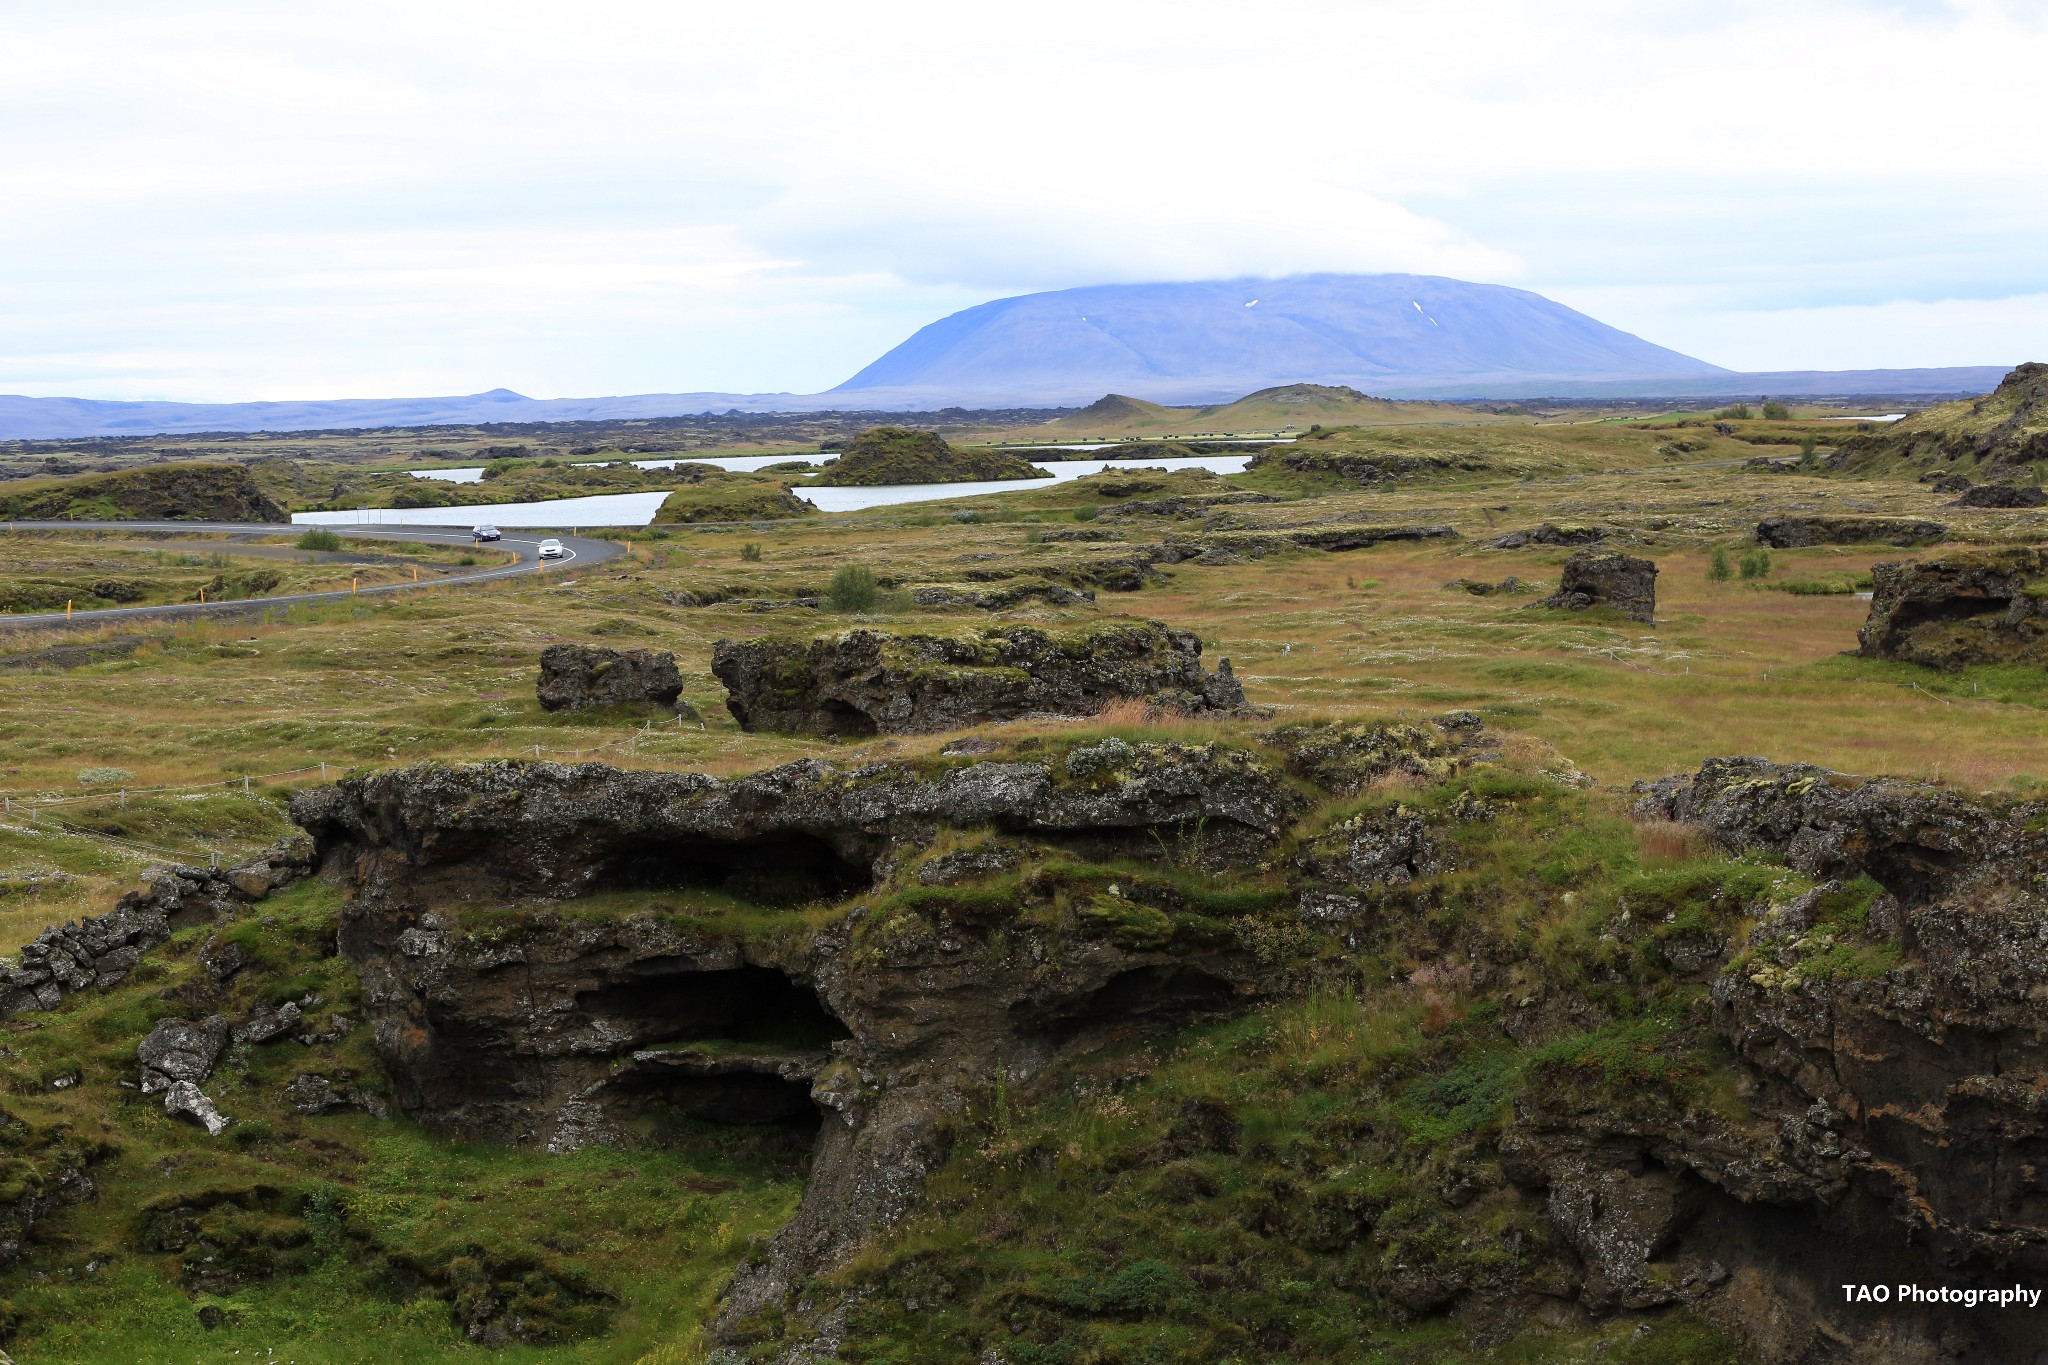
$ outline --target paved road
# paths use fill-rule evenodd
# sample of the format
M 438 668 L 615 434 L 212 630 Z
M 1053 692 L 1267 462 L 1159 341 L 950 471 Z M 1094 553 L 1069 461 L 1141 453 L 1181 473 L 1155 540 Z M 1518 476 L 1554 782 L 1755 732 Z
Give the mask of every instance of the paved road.
M 416 583 L 391 583 L 362 588 L 356 595 L 345 590 L 285 595 L 215 603 L 194 603 L 74 611 L 69 624 L 103 624 L 156 619 L 253 614 L 301 603 L 330 601 L 358 595 L 387 594 L 440 585 L 474 583 L 539 572 L 543 567 L 537 547 L 547 535 L 538 531 L 507 532 L 492 548 L 514 551 L 520 558 L 513 564 L 436 577 Z M 308 528 L 276 524 L 173 521 L 16 521 L 7 525 L 22 530 L 209 533 L 248 537 L 290 535 Z M 419 542 L 444 541 L 467 546 L 473 542 L 466 530 L 421 526 L 328 528 L 345 537 Z M 551 572 L 569 564 L 591 566 L 623 555 L 625 548 L 613 542 L 557 534 L 567 553 L 562 559 L 548 562 Z M 64 612 L 0 615 L 0 630 L 66 625 Z

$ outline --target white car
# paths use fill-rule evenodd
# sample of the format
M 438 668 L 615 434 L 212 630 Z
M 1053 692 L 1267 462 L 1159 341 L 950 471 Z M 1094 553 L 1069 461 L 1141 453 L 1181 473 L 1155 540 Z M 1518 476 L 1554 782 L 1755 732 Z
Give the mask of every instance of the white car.
M 568 552 L 558 539 L 549 538 L 543 540 L 539 545 L 537 553 L 540 559 L 557 559 L 564 558 Z

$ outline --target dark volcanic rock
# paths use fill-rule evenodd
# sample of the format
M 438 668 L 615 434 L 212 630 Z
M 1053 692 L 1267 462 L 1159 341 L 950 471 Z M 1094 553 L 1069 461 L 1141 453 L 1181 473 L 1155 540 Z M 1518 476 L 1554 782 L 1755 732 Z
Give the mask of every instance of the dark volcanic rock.
M 1880 564 L 1873 567 L 1874 590 L 1869 616 L 1859 632 L 1859 654 L 1949 668 L 1975 663 L 2023 663 L 2048 665 L 2048 552 L 2028 547 L 1996 551 L 1968 551 L 1917 562 Z
M 1003 1068 L 1020 1079 L 1109 1029 L 1218 1011 L 1249 989 L 1256 967 L 1226 936 L 1179 936 L 1165 913 L 1117 899 L 1070 935 L 1012 926 L 1020 968 L 987 946 L 1002 922 L 944 910 L 934 918 L 856 915 L 809 938 L 749 940 L 662 902 L 702 888 L 768 905 L 854 904 L 880 875 L 927 850 L 943 831 L 1141 859 L 1169 844 L 1206 866 L 1259 859 L 1306 806 L 1279 768 L 1245 751 L 1107 740 L 1030 761 L 876 764 L 847 770 L 811 760 L 733 780 L 583 766 L 497 764 L 382 772 L 295 796 L 293 815 L 316 836 L 327 870 L 350 885 L 338 943 L 360 973 L 377 1047 L 404 1113 L 439 1131 L 555 1150 L 644 1141 L 630 1126 L 651 1111 L 817 1134 L 805 1202 L 765 1259 L 744 1269 L 726 1302 L 741 1315 L 774 1300 L 913 1208 L 965 1102 L 961 1081 Z M 647 911 L 599 918 L 549 912 L 547 899 L 631 887 L 650 897 Z M 293 1103 L 325 1110 L 331 1084 L 294 1082 Z M 934 880 L 967 875 L 958 856 Z M 1009 866 L 1018 854 L 995 852 L 984 865 Z
M 45 929 L 21 950 L 17 964 L 0 961 L 0 1016 L 54 1009 L 73 991 L 107 988 L 125 979 L 147 950 L 165 942 L 174 930 L 234 915 L 243 903 L 254 901 L 298 879 L 311 867 L 312 847 L 302 836 L 293 836 L 251 863 L 229 870 L 173 866 L 148 869 L 144 889 L 123 895 L 110 913 Z M 211 969 L 224 958 L 202 962 Z
M 1903 547 L 1933 542 L 1947 534 L 1948 528 L 1940 522 L 1882 517 L 1788 516 L 1767 518 L 1759 523 L 1755 532 L 1758 543 L 1773 548 L 1797 548 L 1817 545 L 1882 543 Z
M 744 728 L 827 735 L 931 732 L 1037 713 L 1087 715 L 1118 699 L 1137 699 L 1188 712 L 1220 709 L 1213 696 L 1237 698 L 1219 704 L 1228 710 L 1243 704 L 1234 682 L 1222 687 L 1200 667 L 1201 642 L 1193 635 L 1150 621 L 1119 619 L 1057 633 L 1021 624 L 950 634 L 900 634 L 864 628 L 812 639 L 770 639 L 716 642 L 711 669 L 729 690 L 728 708 Z
M 1601 543 L 1610 533 L 1607 528 L 1586 525 L 1545 523 L 1532 529 L 1512 531 L 1484 543 L 1490 548 L 1513 549 L 1530 545 L 1567 546 L 1575 547 Z
M 1929 407 L 1887 427 L 1848 438 L 1828 460 L 1829 468 L 1853 471 L 1880 471 L 1899 467 L 1944 470 L 1965 467 L 1982 479 L 2012 478 L 2030 464 L 2048 458 L 2048 366 L 2037 362 L 2017 365 L 1989 395 Z
M 1084 606 L 1093 603 L 1095 596 L 1093 592 L 1050 583 L 1014 580 L 997 586 L 987 587 L 965 585 L 931 584 L 914 587 L 910 591 L 911 600 L 920 606 L 930 608 L 965 608 L 991 611 L 1006 610 L 1032 600 L 1055 606 Z
M 142 1071 L 142 1092 L 151 1094 L 166 1090 L 175 1082 L 202 1082 L 209 1076 L 218 1057 L 229 1041 L 230 1031 L 227 1018 L 216 1015 L 200 1021 L 173 1019 L 160 1021 L 137 1047 Z
M 2048 506 L 2048 490 L 2036 485 L 1985 484 L 1970 487 L 1964 490 L 1953 505 L 1961 508 L 2030 509 Z
M 1575 552 L 1564 564 L 1558 592 L 1535 605 L 1542 607 L 1575 610 L 1597 607 L 1609 609 L 1645 623 L 1654 623 L 1656 565 L 1650 560 L 1614 552 L 1586 549 Z
M 673 653 L 641 649 L 623 650 L 574 644 L 555 644 L 542 651 L 537 691 L 540 704 L 548 711 L 577 710 L 602 706 L 644 702 L 674 706 L 683 686 Z

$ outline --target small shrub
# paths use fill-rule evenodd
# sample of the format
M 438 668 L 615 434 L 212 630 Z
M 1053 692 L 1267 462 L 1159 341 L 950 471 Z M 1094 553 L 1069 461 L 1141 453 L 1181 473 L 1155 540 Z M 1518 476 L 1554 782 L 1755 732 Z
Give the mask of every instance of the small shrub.
M 826 605 L 833 611 L 857 614 L 873 611 L 879 599 L 880 591 L 874 572 L 864 565 L 848 564 L 836 571 L 830 581 L 826 595 Z
M 1774 400 L 1764 402 L 1762 406 L 1762 415 L 1764 419 L 1778 421 L 1790 420 L 1791 415 L 1789 408 L 1784 403 Z
M 747 542 L 741 547 L 740 558 L 743 562 L 752 563 L 760 563 L 763 558 L 763 553 L 760 545 L 756 542 Z
M 1802 462 L 1810 462 L 1815 455 L 1817 448 L 1817 440 L 1811 433 L 1801 437 L 1799 442 Z
M 1721 582 L 1729 580 L 1733 575 L 1733 569 L 1727 552 L 1724 548 L 1716 547 L 1711 553 L 1707 570 L 1707 578 L 1711 581 Z
M 1752 410 L 1745 404 L 1738 404 L 1717 411 L 1714 415 L 1716 419 L 1729 420 L 1749 420 L 1753 415 Z
M 1099 514 L 1099 508 L 1090 505 L 1077 508 L 1073 514 L 1074 520 L 1078 522 L 1086 522 L 1094 520 Z
M 76 777 L 77 782 L 84 786 L 110 786 L 132 781 L 135 775 L 132 771 L 117 767 L 89 767 L 78 770 Z
M 1740 576 L 1745 580 L 1760 579 L 1768 576 L 1772 567 L 1771 556 L 1767 550 L 1759 548 L 1744 554 L 1739 561 Z
M 342 545 L 341 538 L 334 532 L 322 527 L 315 527 L 307 530 L 296 541 L 297 548 L 310 551 L 338 551 Z

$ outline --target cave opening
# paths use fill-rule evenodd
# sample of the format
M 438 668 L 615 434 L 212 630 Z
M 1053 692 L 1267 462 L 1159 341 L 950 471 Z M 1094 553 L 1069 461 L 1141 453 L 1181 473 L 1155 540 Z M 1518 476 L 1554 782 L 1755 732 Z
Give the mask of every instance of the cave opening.
M 625 1126 L 656 1146 L 711 1142 L 728 1148 L 736 1141 L 749 1152 L 780 1164 L 800 1163 L 816 1138 L 823 1115 L 811 1096 L 811 1080 L 830 1059 L 832 1044 L 852 1035 L 810 987 L 773 968 L 754 965 L 708 970 L 686 957 L 641 961 L 632 974 L 577 994 L 579 1013 L 605 1024 L 621 1055 L 603 1089 L 602 1103 Z
M 629 1040 L 626 1051 L 682 1041 L 742 1045 L 759 1051 L 797 1053 L 828 1049 L 831 1042 L 852 1036 L 843 1023 L 822 1004 L 815 991 L 773 968 L 751 965 L 707 971 L 688 958 L 651 959 L 636 964 L 634 975 L 577 994 L 579 1014 L 604 1021 L 615 1034 Z
M 842 855 L 824 839 L 797 831 L 785 831 L 744 839 L 681 838 L 625 846 L 610 855 L 588 889 L 594 891 L 711 889 L 762 905 L 779 906 L 845 898 L 872 885 L 872 868 Z
M 2001 614 L 2010 608 L 2012 597 L 1959 593 L 1932 600 L 1910 600 L 1900 604 L 1891 615 L 1890 628 L 1894 633 L 1907 632 L 1925 625 L 1956 622 Z
M 826 733 L 833 736 L 851 738 L 870 738 L 879 734 L 879 724 L 867 713 L 845 702 L 834 699 L 824 699 L 821 708 L 826 717 Z

